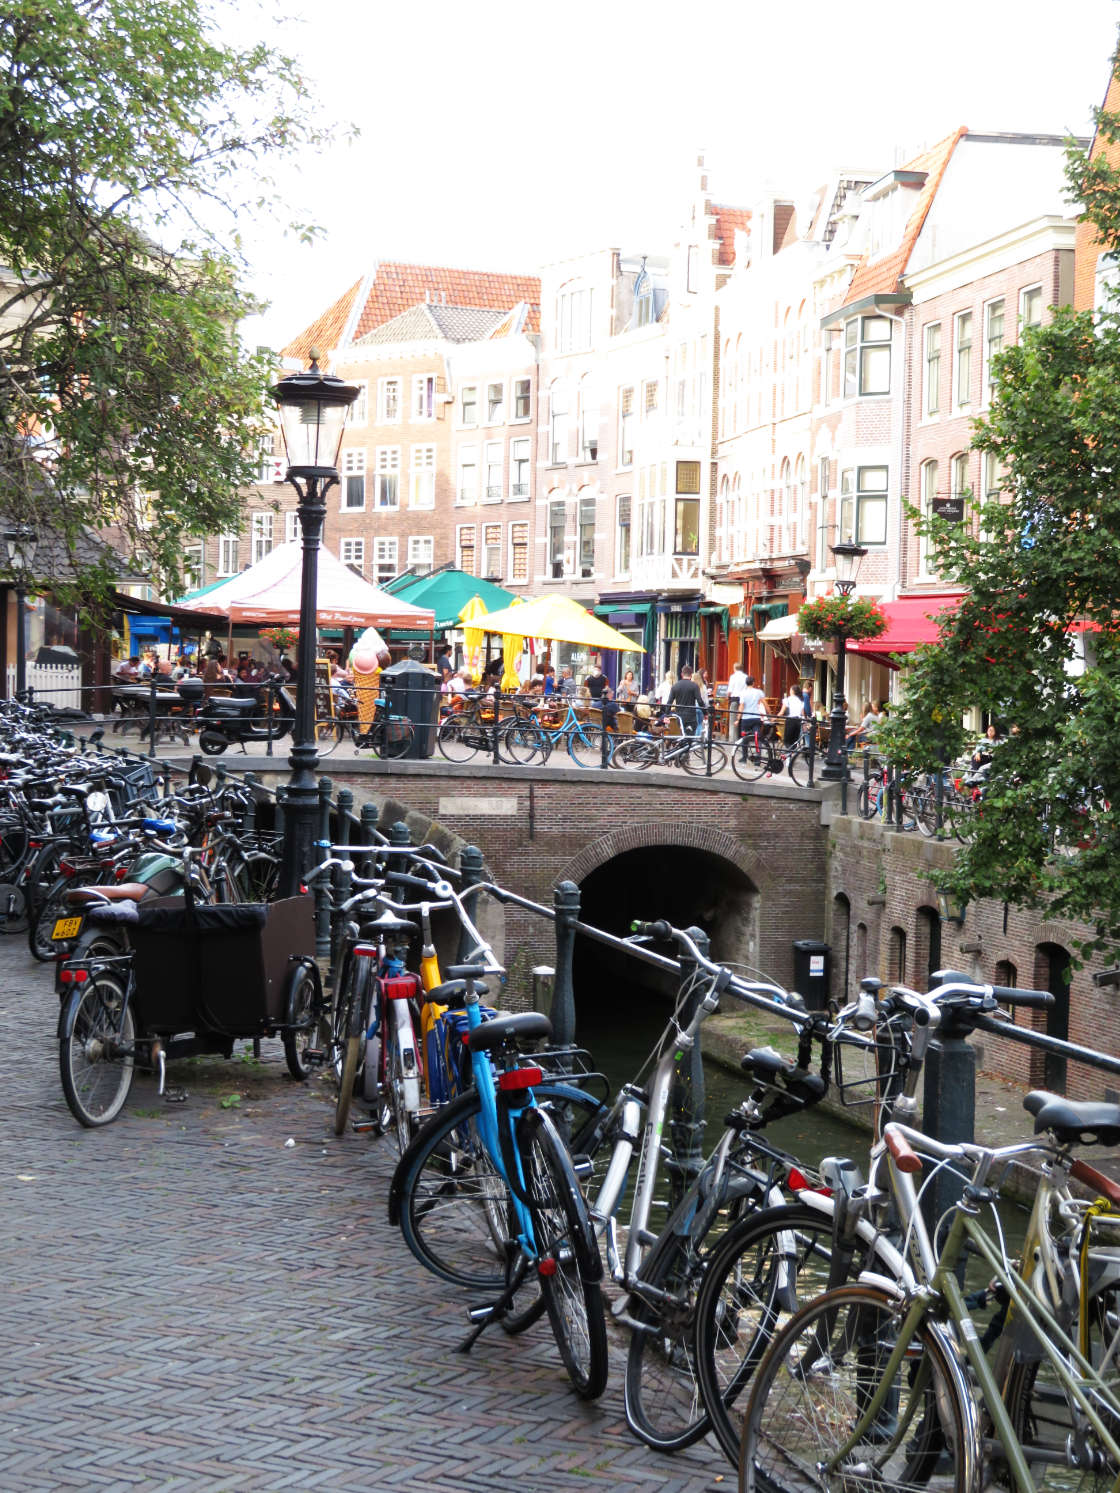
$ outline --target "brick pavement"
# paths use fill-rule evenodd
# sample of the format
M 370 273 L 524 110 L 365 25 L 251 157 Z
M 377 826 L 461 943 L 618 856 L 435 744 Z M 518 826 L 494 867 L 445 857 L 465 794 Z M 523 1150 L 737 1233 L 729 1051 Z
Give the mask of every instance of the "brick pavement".
M 384 1201 L 393 1163 L 390 1140 L 332 1136 L 326 1087 L 289 1081 L 278 1043 L 266 1043 L 261 1067 L 240 1060 L 171 1065 L 171 1078 L 191 1090 L 185 1105 L 164 1105 L 150 1080 L 138 1077 L 121 1118 L 103 1130 L 83 1131 L 65 1106 L 58 1077 L 55 1000 L 47 971 L 32 962 L 21 938 L 0 939 L 0 1041 L 5 1052 L 5 1115 L 0 1137 L 0 1493 L 108 1489 L 408 1489 L 412 1493 L 601 1489 L 689 1493 L 735 1485 L 732 1470 L 706 1445 L 669 1459 L 638 1444 L 625 1427 L 621 1399 L 624 1340 L 612 1341 L 610 1385 L 599 1403 L 585 1406 L 570 1393 L 547 1324 L 518 1337 L 487 1333 L 467 1360 L 451 1351 L 466 1329 L 463 1299 L 420 1269 L 386 1220 Z

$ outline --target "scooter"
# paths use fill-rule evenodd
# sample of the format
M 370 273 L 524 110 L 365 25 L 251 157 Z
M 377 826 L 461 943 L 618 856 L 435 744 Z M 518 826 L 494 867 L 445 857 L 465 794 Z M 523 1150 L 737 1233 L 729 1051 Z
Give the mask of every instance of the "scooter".
M 295 702 L 285 683 L 275 677 L 266 685 L 255 687 L 240 686 L 251 691 L 241 696 L 212 696 L 198 709 L 195 719 L 199 729 L 199 748 L 206 755 L 217 755 L 232 743 L 244 744 L 253 741 L 280 740 L 293 728 L 296 712 Z

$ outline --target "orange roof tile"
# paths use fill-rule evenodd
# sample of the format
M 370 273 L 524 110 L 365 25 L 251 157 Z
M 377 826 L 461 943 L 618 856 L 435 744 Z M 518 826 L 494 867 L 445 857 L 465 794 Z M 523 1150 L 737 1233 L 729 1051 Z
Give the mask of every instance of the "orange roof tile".
M 711 204 L 709 211 L 716 220 L 716 234 L 719 245 L 719 249 L 716 263 L 721 266 L 732 266 L 735 261 L 735 231 L 745 229 L 750 222 L 751 214 L 748 209 L 715 204 Z
M 327 348 L 337 347 L 347 326 L 354 340 L 416 305 L 430 300 L 453 305 L 506 311 L 521 300 L 531 304 L 530 331 L 539 326 L 540 281 L 537 277 L 383 261 L 283 349 L 285 356 L 305 358 L 312 344 Z M 364 302 L 357 306 L 355 298 L 364 287 Z
M 910 256 L 957 144 L 969 132 L 963 125 L 933 147 L 899 169 L 927 173 L 925 184 L 917 191 L 915 206 L 908 220 L 900 242 L 894 250 L 869 264 L 866 257 L 856 266 L 843 303 L 850 304 L 876 294 L 890 294 L 896 291 L 908 265 Z

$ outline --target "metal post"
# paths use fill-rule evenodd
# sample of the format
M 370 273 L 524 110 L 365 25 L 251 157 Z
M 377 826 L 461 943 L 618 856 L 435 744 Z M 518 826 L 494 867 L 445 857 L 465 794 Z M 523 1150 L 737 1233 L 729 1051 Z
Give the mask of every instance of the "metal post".
M 553 1000 L 555 972 L 551 966 L 534 966 L 531 972 L 533 998 L 532 1003 L 534 1011 L 550 1014 Z
M 944 764 L 939 764 L 936 770 L 935 789 L 935 837 L 939 840 L 944 840 Z
M 314 883 L 314 911 L 316 935 L 315 957 L 322 959 L 329 958 L 331 947 L 331 901 L 329 889 L 325 881 L 321 878 Z M 318 784 L 319 814 L 319 831 L 318 840 L 329 843 L 331 838 L 330 821 L 332 784 L 330 778 L 322 777 Z M 307 869 L 320 863 L 324 857 L 323 846 L 316 844 L 311 846 L 311 857 Z
M 500 721 L 499 698 L 495 697 L 493 701 L 493 728 L 492 761 L 495 766 L 501 766 L 499 729 Z
M 390 845 L 396 847 L 404 847 L 411 844 L 411 835 L 407 825 L 402 821 L 396 821 L 390 827 L 388 837 Z
M 970 1043 L 951 1026 L 946 1026 L 930 1044 L 925 1060 L 924 1073 L 923 1123 L 930 1136 L 947 1143 L 972 1142 L 975 1137 L 975 1084 L 976 1054 Z M 963 1180 L 944 1167 L 938 1174 L 929 1201 L 928 1219 L 937 1219 L 961 1197 L 963 1190 Z
M 274 685 L 271 679 L 265 682 L 267 719 L 266 724 L 266 756 L 271 758 L 273 754 L 273 734 L 274 696 Z
M 600 768 L 605 770 L 609 765 L 609 747 L 605 703 L 605 696 L 600 702 Z
M 569 880 L 560 882 L 554 889 L 556 958 L 551 1017 L 553 1028 L 553 1044 L 558 1047 L 574 1046 L 576 1030 L 576 1015 L 573 973 L 575 934 L 574 924 L 579 918 L 581 897 L 579 885 Z
M 341 788 L 337 795 L 337 843 L 352 843 L 350 838 L 353 818 L 353 808 L 354 800 L 352 791 L 347 788 Z
M 846 646 L 847 638 L 842 633 L 837 640 L 838 651 L 836 683 L 830 720 L 830 736 L 824 765 L 821 772 L 822 779 L 833 781 L 846 781 L 847 772 L 846 725 L 847 718 L 845 692 Z
M 286 828 L 286 809 L 287 789 L 283 784 L 276 788 L 275 797 L 276 814 L 275 819 L 275 830 L 282 838 Z
M 470 891 L 482 882 L 484 861 L 482 851 L 476 846 L 466 845 L 460 853 L 460 868 L 461 875 L 460 894 L 469 915 L 474 922 L 478 895 L 477 891 Z M 461 926 L 457 957 L 460 962 L 465 962 L 474 951 L 473 943 L 466 931 Z
M 155 756 L 156 709 L 157 682 L 154 674 L 150 682 L 148 724 L 149 739 L 147 756 L 150 758 Z
M 250 792 L 249 805 L 245 815 L 244 824 L 245 830 L 249 833 L 253 833 L 256 828 L 256 812 L 257 804 L 255 788 L 259 785 L 259 780 L 256 774 L 250 772 L 245 775 L 245 784 Z
M 671 1208 L 675 1206 L 692 1179 L 698 1174 L 703 1162 L 703 1138 L 705 1102 L 705 1086 L 700 1042 L 698 1037 L 691 1050 L 683 1054 L 678 1064 L 670 1097 L 670 1132 L 672 1155 L 668 1168 L 671 1184 Z M 697 965 L 683 953 L 680 957 L 680 990 L 679 1023 L 683 1027 L 691 1020 L 704 993 L 704 984 L 696 980 Z M 692 927 L 687 930 L 704 956 L 709 953 L 709 939 L 702 929 Z
M 807 748 L 808 787 L 813 788 L 815 780 L 817 729 L 815 719 L 811 719 L 809 724 Z
M 319 763 L 315 734 L 315 684 L 318 555 L 325 516 L 325 494 L 335 479 L 308 475 L 301 490 L 292 478 L 300 497 L 298 511 L 302 535 L 301 599 L 297 659 L 298 688 L 292 750 L 288 758 L 290 767 L 280 879 L 280 896 L 296 895 L 301 870 L 311 862 L 318 814 L 318 792 L 314 773 Z
M 706 777 L 712 777 L 712 764 L 713 742 L 716 718 L 716 707 L 713 699 L 709 704 L 706 712 L 707 720 L 706 767 Z
M 360 843 L 372 846 L 377 843 L 378 810 L 374 802 L 368 801 L 361 805 L 359 827 L 360 835 Z M 363 857 L 360 866 L 361 874 L 367 874 L 368 870 L 369 857 Z
M 21 701 L 26 690 L 26 588 L 16 585 L 17 646 L 15 689 L 16 699 Z

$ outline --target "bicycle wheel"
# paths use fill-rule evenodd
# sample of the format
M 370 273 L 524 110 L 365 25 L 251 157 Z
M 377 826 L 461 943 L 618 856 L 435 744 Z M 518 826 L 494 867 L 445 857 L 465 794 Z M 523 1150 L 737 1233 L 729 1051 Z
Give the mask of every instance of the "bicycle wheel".
M 808 786 L 809 780 L 809 752 L 804 746 L 798 746 L 790 754 L 788 758 L 788 770 L 791 780 L 799 786 Z
M 452 715 L 442 722 L 437 732 L 437 746 L 442 756 L 450 762 L 459 764 L 469 762 L 479 750 L 485 747 L 485 734 L 477 723 Z
M 946 1493 L 974 1493 L 977 1482 L 979 1436 L 967 1386 L 942 1330 L 927 1320 L 921 1321 L 888 1385 L 885 1400 L 858 1441 L 834 1464 L 878 1390 L 898 1340 L 901 1315 L 898 1301 L 883 1292 L 864 1286 L 846 1286 L 828 1292 L 798 1312 L 775 1339 L 760 1366 L 746 1412 L 739 1461 L 739 1490 L 843 1489 L 845 1493 L 881 1493 L 885 1489 L 926 1493 L 936 1472 L 936 1487 Z
M 91 1128 L 108 1124 L 117 1116 L 126 1101 L 133 1079 L 135 1026 L 124 980 L 109 971 L 94 971 L 90 980 L 73 988 L 62 1023 L 59 1056 L 62 1087 L 69 1108 L 81 1125 Z
M 0 934 L 12 935 L 25 932 L 28 927 L 28 919 L 25 894 L 21 880 L 11 881 L 0 882 Z
M 323 1036 L 319 1029 L 322 1003 L 321 989 L 317 977 L 307 965 L 298 965 L 293 976 L 287 1002 L 285 1030 L 281 1034 L 287 1067 L 293 1079 L 303 1081 L 310 1077 L 312 1069 L 307 1057 L 308 1050 L 318 1046 Z
M 879 800 L 881 785 L 876 778 L 860 784 L 857 794 L 857 813 L 861 819 L 868 820 L 876 816 L 879 809 Z
M 377 756 L 384 760 L 399 760 L 409 755 L 414 737 L 414 729 L 411 721 L 404 717 L 395 716 L 380 723 L 373 738 L 373 745 Z
M 865 1257 L 866 1242 L 859 1239 L 854 1262 L 833 1260 L 833 1214 L 802 1203 L 761 1210 L 727 1232 L 710 1257 L 696 1312 L 696 1357 L 702 1395 L 719 1443 L 730 1461 L 737 1461 L 741 1427 L 742 1397 L 777 1326 L 801 1305 L 831 1285 L 841 1284 Z
M 57 879 L 29 919 L 28 930 L 29 951 L 38 962 L 49 962 L 60 952 L 60 945 L 52 940 L 52 933 L 56 921 L 67 909 L 64 896 L 74 885 L 73 879 L 62 876 Z
M 542 729 L 533 722 L 512 718 L 502 726 L 499 735 L 499 753 L 506 761 L 518 765 L 527 765 L 539 758 L 543 761 L 548 756 L 548 738 Z
M 389 1221 L 400 1226 L 406 1244 L 420 1263 L 446 1282 L 466 1288 L 501 1290 L 505 1282 L 505 1243 L 510 1234 L 508 1190 L 486 1152 L 478 1130 L 479 1096 L 471 1089 L 440 1109 L 424 1124 L 398 1164 L 390 1189 Z M 571 1148 L 575 1153 L 583 1149 L 582 1139 L 603 1109 L 597 1100 L 572 1085 L 545 1083 L 534 1089 L 535 1100 L 572 1136 Z
M 602 1264 L 590 1219 L 570 1158 L 547 1114 L 534 1106 L 523 1111 L 516 1130 L 535 1238 L 540 1288 L 560 1354 L 573 1388 L 582 1399 L 594 1399 L 601 1394 L 607 1382 L 607 1339 L 602 1289 Z
M 749 736 L 741 739 L 731 752 L 731 765 L 736 776 L 745 781 L 757 781 L 767 773 L 773 771 L 773 764 L 768 744 Z
M 396 1140 L 399 1153 L 403 1155 L 417 1130 L 420 1101 L 419 1072 L 413 1060 L 410 1071 L 406 1071 L 405 1053 L 415 1059 L 415 1037 L 411 1030 L 405 1032 L 399 1023 L 399 1018 L 391 1007 L 397 1003 L 388 1003 L 390 1010 L 386 1020 L 387 1032 L 386 1072 L 385 1077 L 386 1098 L 391 1115 L 390 1123 Z
M 706 740 L 696 740 L 681 755 L 681 764 L 686 772 L 698 776 L 707 775 L 709 746 Z M 725 749 L 717 742 L 711 742 L 711 766 L 713 774 L 720 772 L 728 764 Z
M 332 1045 L 338 1076 L 338 1086 L 333 1126 L 335 1135 L 342 1135 L 346 1127 L 358 1078 L 368 1025 L 367 1014 L 372 996 L 372 978 L 366 958 L 353 958 L 349 961 L 346 979 L 341 982 L 335 1005 L 332 1026 Z
M 568 754 L 578 766 L 587 768 L 600 767 L 602 760 L 604 733 L 601 727 L 583 724 L 571 732 L 568 738 Z M 609 762 L 612 749 L 612 742 L 608 732 L 607 737 L 607 753 Z
M 316 722 L 316 750 L 319 757 L 323 758 L 329 756 L 339 744 L 343 737 L 344 728 L 340 722 L 332 719 L 326 719 Z
M 633 1324 L 625 1375 L 624 1399 L 627 1424 L 642 1441 L 659 1451 L 672 1452 L 691 1445 L 706 1433 L 710 1424 L 703 1400 L 696 1368 L 694 1341 L 695 1310 L 705 1261 L 695 1241 L 687 1234 L 665 1234 L 641 1271 L 641 1283 L 650 1289 L 650 1301 L 641 1299 L 641 1285 L 632 1293 L 630 1314 Z
M 643 770 L 657 762 L 658 754 L 656 745 L 650 741 L 635 737 L 628 737 L 619 742 L 612 757 L 612 765 L 621 768 Z
M 923 836 L 929 838 L 935 836 L 937 825 L 937 808 L 934 790 L 930 785 L 912 789 L 908 795 L 908 801 L 919 831 Z

